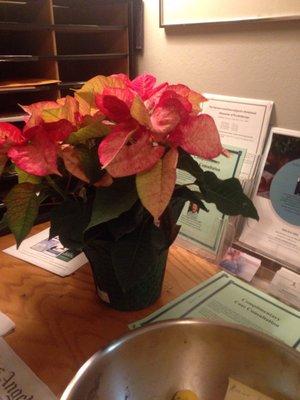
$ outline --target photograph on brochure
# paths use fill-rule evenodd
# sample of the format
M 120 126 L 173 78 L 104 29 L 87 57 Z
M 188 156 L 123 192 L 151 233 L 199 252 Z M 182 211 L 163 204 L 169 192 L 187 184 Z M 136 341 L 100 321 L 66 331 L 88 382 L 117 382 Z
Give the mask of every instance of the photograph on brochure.
M 246 157 L 240 175 L 240 179 L 244 180 L 253 178 L 257 170 L 257 165 L 263 150 L 267 135 L 273 105 L 273 101 L 244 98 L 205 93 L 205 97 L 210 100 L 202 104 L 203 112 L 213 117 L 216 123 L 220 136 L 223 145 L 228 145 L 245 148 L 247 151 Z
M 215 204 L 204 202 L 207 211 L 201 209 L 195 204 L 191 202 L 187 202 L 182 211 L 178 222 L 181 227 L 177 243 L 186 247 L 195 252 L 203 250 L 216 254 L 219 246 L 223 226 L 226 221 L 226 217 L 216 208 Z M 213 160 L 205 160 L 195 156 L 193 157 L 204 171 L 213 171 L 219 179 L 225 179 L 239 176 L 246 154 L 245 149 L 235 148 L 231 146 L 225 146 L 228 151 L 229 157 L 221 155 Z M 190 190 L 194 189 L 193 183 L 194 179 L 190 174 L 181 170 L 177 170 L 177 183 L 190 185 Z M 197 190 L 196 185 L 194 190 Z
M 263 159 L 257 186 L 255 191 L 254 202 L 260 217 L 260 221 L 254 221 L 246 220 L 240 239 L 240 241 L 270 258 L 280 262 L 284 265 L 300 272 L 299 260 L 300 248 L 300 131 L 296 131 L 278 128 L 272 128 Z
M 16 245 L 15 245 L 3 250 L 6 253 L 26 261 L 41 268 L 45 269 L 62 277 L 70 275 L 87 262 L 87 259 L 83 253 L 78 251 L 74 251 L 66 248 L 62 245 L 57 237 L 49 239 L 49 229 L 45 229 L 37 234 L 30 237 L 24 240 L 17 250 Z
M 220 267 L 230 273 L 241 278 L 246 281 L 251 282 L 254 276 L 259 268 L 261 264 L 261 260 L 237 249 L 232 247 L 229 247 L 226 252 L 219 264 Z

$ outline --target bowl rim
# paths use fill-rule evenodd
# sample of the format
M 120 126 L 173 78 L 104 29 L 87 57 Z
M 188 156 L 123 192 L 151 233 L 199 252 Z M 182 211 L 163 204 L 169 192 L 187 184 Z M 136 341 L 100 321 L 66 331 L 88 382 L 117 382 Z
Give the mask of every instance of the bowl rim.
M 60 400 L 70 400 L 69 396 L 88 368 L 98 357 L 103 358 L 126 342 L 144 334 L 153 331 L 166 327 L 177 325 L 202 325 L 207 326 L 222 327 L 250 334 L 270 343 L 272 343 L 286 352 L 298 362 L 300 368 L 300 353 L 294 348 L 289 346 L 283 342 L 263 332 L 258 331 L 252 328 L 249 328 L 239 324 L 220 321 L 211 321 L 203 319 L 189 318 L 191 319 L 173 319 L 155 322 L 142 327 L 137 328 L 123 335 L 92 355 L 79 369 L 69 383 L 60 398 Z

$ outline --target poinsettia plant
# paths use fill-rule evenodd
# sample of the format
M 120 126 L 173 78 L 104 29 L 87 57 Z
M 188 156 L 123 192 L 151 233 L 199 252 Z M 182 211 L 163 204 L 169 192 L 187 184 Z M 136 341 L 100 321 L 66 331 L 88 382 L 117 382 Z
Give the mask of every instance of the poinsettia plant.
M 7 162 L 14 164 L 19 181 L 6 196 L 5 203 L 7 210 L 2 223 L 7 225 L 15 236 L 17 245 L 28 235 L 41 207 L 52 204 L 50 236 L 59 235 L 61 242 L 67 247 L 74 249 L 83 249 L 86 244 L 98 235 L 102 240 L 120 240 L 133 231 L 145 220 L 160 233 L 159 240 L 166 246 L 170 245 L 179 231 L 176 222 L 186 200 L 194 202 L 205 212 L 205 202 L 213 202 L 222 213 L 233 215 L 241 214 L 247 217 L 258 218 L 255 208 L 243 191 L 239 181 L 235 178 L 220 180 L 212 172 L 203 171 L 192 156 L 211 159 L 224 153 L 213 117 L 201 112 L 201 104 L 207 100 L 200 94 L 181 84 L 157 83 L 154 76 L 145 74 L 131 80 L 125 74 L 107 76 L 96 76 L 71 96 L 52 101 L 45 101 L 22 107 L 27 114 L 23 130 L 7 123 L 0 123 L 0 167 L 2 172 Z M 193 178 L 192 182 L 198 189 L 193 191 L 188 185 L 176 185 L 176 172 L 178 168 L 190 173 Z M 144 235 L 143 240 L 153 240 Z

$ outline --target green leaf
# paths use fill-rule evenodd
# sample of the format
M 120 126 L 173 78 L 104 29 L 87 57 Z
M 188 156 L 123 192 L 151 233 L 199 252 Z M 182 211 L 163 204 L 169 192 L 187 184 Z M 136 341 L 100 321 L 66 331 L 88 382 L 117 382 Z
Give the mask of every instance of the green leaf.
M 179 157 L 177 167 L 178 168 L 189 173 L 193 176 L 200 182 L 203 178 L 204 171 L 201 168 L 198 163 L 194 160 L 192 156 L 183 150 L 179 148 Z
M 6 213 L 5 213 L 2 218 L 0 222 L 0 232 L 8 228 L 8 223 Z
M 96 194 L 93 205 L 91 219 L 87 229 L 89 229 L 95 226 L 116 218 L 124 212 L 130 209 L 138 199 L 138 196 L 136 190 L 135 181 L 133 177 L 116 179 L 112 185 L 108 187 L 99 188 L 96 190 Z
M 102 176 L 106 173 L 106 171 L 101 169 L 101 168 L 98 155 L 97 147 L 94 147 L 90 149 L 85 146 L 77 146 L 76 148 L 80 156 L 81 164 L 83 170 L 85 174 L 88 178 L 91 184 L 92 184 L 100 180 Z
M 24 171 L 17 167 L 15 167 L 15 171 L 17 172 L 18 176 L 18 183 L 23 183 L 28 182 L 34 184 L 39 184 L 41 181 L 41 177 L 35 176 L 28 173 Z
M 62 245 L 72 250 L 81 250 L 83 246 L 84 231 L 88 224 L 90 219 L 90 204 L 79 199 L 75 200 L 67 199 L 51 211 L 50 219 L 51 223 L 50 233 L 50 237 L 59 236 Z
M 203 210 L 207 212 L 208 212 L 208 210 L 203 201 L 203 196 L 200 192 L 196 191 L 193 191 L 188 188 L 184 186 L 176 188 L 176 189 L 174 193 L 174 197 L 178 199 L 182 199 L 184 202 L 188 201 L 192 202 L 196 204 Z
M 5 198 L 4 202 L 7 208 L 7 213 L 6 213 L 9 230 L 14 234 L 16 241 L 18 247 L 28 234 L 30 231 L 38 214 L 39 202 L 36 194 L 38 185 L 37 185 L 28 182 L 15 185 Z
M 215 174 L 209 171 L 205 171 L 201 182 L 196 181 L 203 195 L 203 200 L 209 203 L 214 203 L 219 211 L 227 215 L 240 215 L 258 220 L 259 220 L 258 214 L 251 200 L 243 193 L 243 189 L 238 179 L 236 178 L 231 178 L 223 180 L 219 179 Z
M 131 232 L 135 229 L 141 224 L 144 217 L 144 209 L 141 203 L 138 200 L 129 210 L 121 214 L 119 217 L 109 221 L 106 223 L 108 231 L 114 238 L 115 240 L 119 240 L 123 236 Z
M 84 143 L 88 140 L 94 138 L 99 138 L 105 136 L 109 133 L 111 128 L 107 125 L 103 124 L 103 122 L 101 121 L 96 121 L 94 122 L 81 128 L 75 132 L 71 133 L 66 142 L 73 145 L 81 143 Z

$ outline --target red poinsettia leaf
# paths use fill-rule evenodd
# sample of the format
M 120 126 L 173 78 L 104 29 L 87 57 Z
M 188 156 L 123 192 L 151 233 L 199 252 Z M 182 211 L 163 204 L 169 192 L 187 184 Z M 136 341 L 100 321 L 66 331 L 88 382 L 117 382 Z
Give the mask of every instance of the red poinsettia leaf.
M 130 80 L 128 76 L 126 74 L 122 73 L 117 73 L 119 74 L 114 74 L 110 75 L 110 78 L 115 79 L 118 81 L 119 81 L 123 82 L 126 86 L 130 87 Z M 116 87 L 120 87 L 118 84 Z M 113 86 L 115 86 L 114 84 Z
M 67 144 L 68 145 L 63 145 L 60 152 L 60 156 L 63 158 L 64 164 L 66 168 L 72 175 L 85 182 L 89 183 L 89 179 L 88 178 L 84 172 L 82 165 L 82 161 L 79 153 L 74 146 Z
M 169 85 L 165 82 L 156 87 L 152 89 L 152 91 L 147 100 L 145 100 L 145 105 L 148 111 L 151 112 L 157 105 L 158 104 L 161 97 L 165 90 L 167 90 Z
M 111 132 L 103 139 L 99 146 L 98 150 L 98 154 L 100 162 L 103 166 L 104 169 L 108 164 L 112 162 L 117 155 L 125 144 L 126 144 L 128 140 L 133 134 L 137 128 L 137 125 L 133 123 L 122 123 L 113 128 Z
M 24 131 L 34 126 L 38 125 L 43 121 L 42 116 L 42 114 L 43 110 L 48 109 L 52 109 L 60 107 L 60 106 L 57 102 L 53 101 L 43 101 L 35 103 L 34 103 L 30 105 L 21 105 L 21 107 L 25 112 L 29 114 L 29 116 L 25 118 L 26 124 L 24 128 Z
M 206 114 L 202 114 L 197 116 L 190 116 L 188 120 L 185 124 L 181 124 L 169 137 L 169 141 L 174 145 L 179 146 L 189 153 L 206 159 L 211 159 L 216 157 L 222 153 L 222 147 L 218 131 L 214 121 L 212 117 Z
M 112 162 L 106 168 L 109 173 L 112 177 L 121 177 L 133 175 L 143 171 L 145 171 L 153 167 L 156 163 L 162 156 L 165 150 L 163 146 L 158 145 L 154 146 L 150 140 L 152 134 L 148 131 L 145 131 L 135 143 L 124 145 Z
M 134 100 L 130 109 L 130 111 L 131 117 L 135 119 L 139 124 L 148 128 L 151 128 L 151 124 L 150 115 L 144 103 L 140 97 L 136 96 Z
M 31 138 L 30 143 L 22 145 L 17 145 L 10 148 L 8 152 L 8 155 L 17 167 L 30 174 L 38 176 L 44 176 L 50 174 L 60 174 L 57 168 L 57 150 L 56 146 L 49 138 L 46 131 L 40 126 L 35 126 L 35 132 L 31 132 Z
M 43 126 L 46 131 L 47 131 L 49 139 L 53 142 L 62 142 L 66 140 L 72 132 L 73 132 L 77 129 L 72 125 L 72 123 L 64 119 L 63 119 L 56 122 L 44 123 Z
M 99 110 L 103 113 L 109 118 L 117 122 L 121 122 L 125 121 L 130 118 L 130 108 L 134 99 L 134 94 L 130 89 L 114 88 L 105 88 L 102 94 L 97 95 L 95 100 Z
M 192 110 L 191 104 L 183 97 L 179 95 L 174 91 L 166 90 L 162 95 L 151 117 L 151 121 L 154 132 L 158 134 L 157 136 L 157 140 L 160 140 L 175 128 L 179 122 L 183 122 L 187 119 L 188 115 Z
M 192 90 L 186 86 L 182 84 L 178 84 L 176 85 L 170 85 L 168 89 L 175 91 L 178 94 L 184 97 L 192 104 L 193 108 L 194 111 L 199 112 L 201 108 L 200 107 L 200 103 L 206 102 L 207 100 L 203 95 Z
M 134 91 L 138 93 L 138 94 L 142 99 L 143 100 L 148 99 L 152 93 L 152 91 L 156 82 L 156 78 L 153 75 L 145 73 L 137 77 L 133 80 L 131 81 L 130 86 Z
M 93 115 L 99 111 L 95 103 L 95 96 L 98 94 L 102 94 L 104 89 L 109 87 L 120 88 L 126 88 L 126 81 L 123 74 L 118 74 L 116 75 L 112 75 L 108 77 L 103 76 L 99 75 L 93 78 L 88 81 L 75 93 L 75 97 L 79 103 L 79 107 L 81 115 Z
M 181 106 L 179 102 L 175 99 L 176 100 L 171 100 L 168 104 L 163 107 L 160 106 L 156 107 L 151 117 L 151 121 L 155 139 L 159 141 L 163 140 L 166 135 L 170 132 L 177 126 L 180 121 L 180 115 L 177 109 Z
M 0 152 L 2 148 L 3 150 L 7 149 L 10 146 L 14 144 L 22 143 L 24 140 L 24 138 L 20 129 L 19 129 L 15 126 L 9 123 L 4 122 L 0 122 Z
M 42 113 L 42 117 L 44 121 L 49 123 L 54 122 L 61 121 L 59 120 L 64 119 L 76 126 L 81 120 L 79 110 L 79 105 L 78 101 L 74 98 L 70 96 L 66 96 L 66 97 L 57 101 L 59 103 L 59 107 L 51 108 L 44 109 Z
M 177 149 L 170 149 L 165 155 L 165 156 L 156 163 L 153 168 L 148 171 L 140 173 L 136 176 L 136 184 L 139 197 L 145 208 L 151 213 L 155 220 L 159 218 L 169 203 L 170 200 L 173 193 L 176 181 L 176 168 L 178 160 L 178 153 Z

